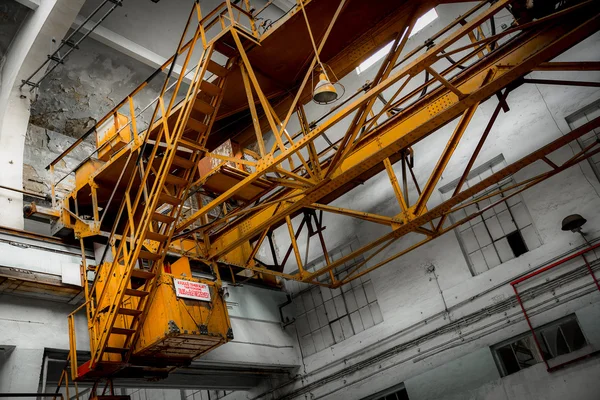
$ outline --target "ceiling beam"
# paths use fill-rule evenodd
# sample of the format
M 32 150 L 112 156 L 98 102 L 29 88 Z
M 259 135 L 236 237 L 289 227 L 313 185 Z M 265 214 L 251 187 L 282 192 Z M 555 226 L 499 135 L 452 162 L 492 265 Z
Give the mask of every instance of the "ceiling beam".
M 40 4 L 40 0 L 16 0 L 17 3 L 19 3 L 32 10 L 36 10 L 39 6 Z
M 273 0 L 273 4 L 279 8 L 284 12 L 286 12 L 297 4 L 294 1 L 290 0 Z
M 102 26 L 97 26 L 89 36 L 98 41 L 153 68 L 157 68 L 161 66 L 166 62 L 166 58 L 112 31 Z M 84 22 L 85 18 L 79 14 L 72 25 L 72 29 L 76 29 Z M 173 75 L 178 76 L 181 72 L 181 66 L 176 64 L 173 70 Z M 87 25 L 81 28 L 82 33 L 86 33 L 93 24 L 91 20 Z

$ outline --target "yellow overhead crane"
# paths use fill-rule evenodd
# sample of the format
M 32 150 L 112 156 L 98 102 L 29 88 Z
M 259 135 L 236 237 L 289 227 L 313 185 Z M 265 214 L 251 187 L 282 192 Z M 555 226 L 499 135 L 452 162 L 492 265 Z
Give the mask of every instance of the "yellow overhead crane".
M 73 230 L 84 251 L 84 237 L 106 238 L 107 247 L 98 266 L 81 265 L 86 302 L 69 317 L 71 340 L 71 380 L 94 381 L 130 376 L 160 377 L 233 338 L 221 285 L 221 272 L 276 284 L 281 277 L 336 288 L 472 219 L 494 205 L 479 210 L 454 224 L 444 224 L 449 214 L 502 192 L 508 198 L 599 152 L 594 144 L 561 165 L 550 162 L 546 156 L 600 125 L 598 118 L 549 144 L 467 189 L 461 189 L 498 114 L 509 111 L 508 92 L 531 81 L 524 76 L 534 70 L 600 70 L 600 62 L 549 62 L 600 28 L 598 1 L 527 1 L 519 0 L 482 1 L 414 50 L 402 52 L 417 18 L 431 8 L 447 1 L 300 0 L 295 8 L 271 26 L 258 26 L 258 16 L 263 10 L 254 9 L 249 1 L 226 2 L 204 16 L 197 1 L 194 5 L 175 55 L 49 166 L 53 173 L 63 158 L 90 135 L 96 134 L 97 150 L 74 170 L 74 186 L 61 200 L 55 197 L 65 177 L 58 177 L 53 184 L 53 210 L 30 207 L 28 212 L 54 215 L 56 228 Z M 386 225 L 390 232 L 337 261 L 329 260 L 318 217 L 312 214 L 324 252 L 326 265 L 318 270 L 304 269 L 290 218 L 314 210 L 330 212 Z M 479 104 L 496 95 L 499 102 L 451 198 L 430 209 L 426 204 Z M 318 79 L 319 99 L 336 99 L 336 76 L 344 77 L 367 57 L 392 40 L 393 45 L 373 80 L 314 123 L 308 122 L 303 106 L 313 98 L 313 82 Z M 332 201 L 385 169 L 402 213 L 386 216 L 327 205 Z M 412 146 L 456 118 L 461 118 L 424 187 L 420 188 L 412 171 Z M 258 250 L 275 228 L 287 225 L 299 272 L 287 274 L 274 256 L 274 266 L 256 258 Z M 473 196 L 537 160 L 546 160 L 552 170 L 509 188 L 499 188 L 473 201 Z M 86 312 L 90 341 L 91 359 L 79 365 L 75 344 L 75 313 Z M 138 94 L 163 72 L 168 75 L 152 108 L 150 118 L 139 116 Z M 399 253 L 371 265 L 367 265 L 379 252 L 407 234 L 423 238 Z M 323 148 L 315 142 L 348 116 L 353 119 L 341 138 Z M 513 24 L 497 32 L 493 16 L 507 10 L 514 16 Z M 335 268 L 368 251 L 364 262 L 340 276 Z M 595 86 L 599 83 L 537 79 L 536 83 Z M 286 129 L 292 117 L 298 118 L 302 130 L 290 135 Z M 190 261 L 210 274 L 211 279 L 195 277 Z M 391 164 L 402 162 L 403 177 L 398 178 Z M 276 139 L 269 149 L 263 136 L 270 131 Z M 412 178 L 418 191 L 409 196 L 407 180 Z M 409 90 L 409 84 L 425 74 L 425 82 Z M 180 62 L 180 74 L 172 81 L 176 62 Z M 89 272 L 96 274 L 92 282 L 87 281 Z

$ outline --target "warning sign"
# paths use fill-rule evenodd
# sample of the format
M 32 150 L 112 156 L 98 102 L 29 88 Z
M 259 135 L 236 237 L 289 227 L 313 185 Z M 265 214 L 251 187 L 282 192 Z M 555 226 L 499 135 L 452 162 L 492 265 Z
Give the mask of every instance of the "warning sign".
M 203 283 L 177 279 L 174 279 L 174 283 L 176 291 L 176 296 L 178 297 L 197 300 L 204 301 L 211 301 L 211 296 L 209 286 Z

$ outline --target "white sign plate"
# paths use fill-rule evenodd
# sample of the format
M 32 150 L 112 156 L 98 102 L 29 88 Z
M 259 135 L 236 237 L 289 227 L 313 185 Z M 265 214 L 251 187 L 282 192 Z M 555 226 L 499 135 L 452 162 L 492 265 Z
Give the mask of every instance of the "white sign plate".
M 178 279 L 174 279 L 174 283 L 177 297 L 197 300 L 211 302 L 211 297 L 210 290 L 209 286 L 203 283 Z

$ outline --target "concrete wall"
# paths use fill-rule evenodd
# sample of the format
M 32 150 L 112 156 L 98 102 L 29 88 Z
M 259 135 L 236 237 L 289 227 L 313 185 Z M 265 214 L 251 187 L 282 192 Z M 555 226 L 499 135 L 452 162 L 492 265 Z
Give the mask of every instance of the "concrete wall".
M 12 0 L 2 0 L 0 3 L 0 21 L 2 22 L 0 30 L 0 77 L 2 74 L 2 70 L 6 57 L 7 52 L 19 29 L 23 23 L 29 12 L 28 8 Z M 1 89 L 1 79 L 0 81 L 0 91 Z
M 600 384 L 595 378 L 600 371 L 600 359 L 596 357 L 551 373 L 546 372 L 544 364 L 540 363 L 505 377 L 501 378 L 489 348 L 482 348 L 403 382 L 411 400 L 437 399 L 442 400 L 491 398 L 504 400 L 515 399 L 595 399 L 600 388 Z M 599 303 L 596 302 L 580 309 L 575 313 L 588 340 L 598 350 L 600 335 L 598 331 Z
M 300 358 L 296 346 L 295 338 L 281 328 L 278 306 L 286 301 L 285 293 L 279 291 L 254 287 L 250 285 L 234 286 L 229 285 L 227 289 L 230 295 L 227 299 L 234 337 L 233 341 L 209 353 L 201 358 L 201 362 L 218 364 L 227 363 L 240 365 L 294 368 L 300 364 Z
M 2 294 L 0 298 L 0 345 L 5 346 L 16 346 L 0 366 L 0 392 L 23 392 L 28 393 L 37 392 L 40 381 L 44 348 L 69 349 L 68 336 L 67 315 L 74 310 L 74 306 Z M 86 340 L 87 336 L 85 319 L 78 321 L 77 325 L 84 329 L 78 329 L 77 335 L 78 341 L 77 346 L 81 349 L 87 349 Z
M 27 131 L 23 159 L 23 189 L 46 196 L 51 193 L 52 174 L 46 168 L 49 164 L 73 143 L 76 139 L 51 130 L 30 124 Z M 78 164 L 96 149 L 95 142 L 85 141 L 55 166 L 55 179 L 61 179 L 63 175 L 67 177 L 56 187 L 56 195 L 60 198 L 74 187 L 75 181 L 74 174 L 69 174 Z M 41 201 L 36 199 L 37 204 Z
M 43 81 L 38 95 L 32 105 L 31 118 L 30 122 L 34 125 L 77 138 L 94 126 L 96 122 L 110 111 L 153 73 L 154 69 L 101 43 L 89 38 L 81 44 L 81 48 L 71 54 L 66 62 L 58 67 Z M 166 76 L 161 74 L 151 81 L 149 85 L 135 96 L 136 114 L 157 97 Z M 149 119 L 153 109 L 141 116 Z M 128 106 L 121 113 L 129 115 Z
M 545 369 L 543 364 L 536 365 L 504 378 L 494 377 L 493 373 L 497 374 L 497 370 L 488 349 L 482 349 L 405 382 L 409 398 L 420 400 L 426 399 L 447 400 L 496 399 L 500 400 L 523 399 L 541 400 L 582 399 L 596 399 L 600 386 L 596 378 L 600 372 L 600 360 L 596 358 L 550 374 Z

